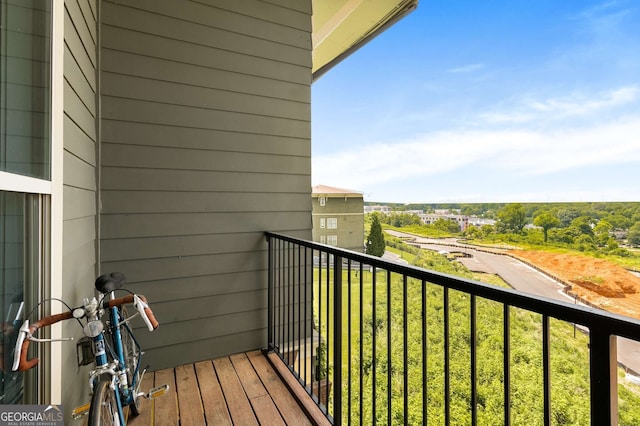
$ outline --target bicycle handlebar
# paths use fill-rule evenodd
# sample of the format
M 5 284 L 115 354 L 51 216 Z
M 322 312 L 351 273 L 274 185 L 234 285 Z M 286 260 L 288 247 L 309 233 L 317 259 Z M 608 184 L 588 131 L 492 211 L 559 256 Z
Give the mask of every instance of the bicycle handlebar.
M 72 318 L 72 311 L 69 311 L 45 317 L 28 326 L 28 319 L 20 329 L 14 355 L 13 371 L 26 371 L 36 366 L 40 360 L 37 357 L 27 360 L 27 353 L 32 335 L 40 328 L 56 323 L 60 321 Z M 144 296 L 131 294 L 120 298 L 106 301 L 102 304 L 104 308 L 111 308 L 131 303 L 135 304 L 149 330 L 153 332 L 159 325 Z M 20 347 L 19 357 L 18 355 L 18 347 Z
M 16 345 L 16 350 L 14 354 L 14 358 L 13 371 L 25 371 L 32 368 L 39 363 L 39 358 L 36 357 L 27 361 L 27 353 L 30 343 L 29 337 L 33 335 L 39 328 L 53 324 L 66 319 L 72 318 L 72 311 L 68 311 L 63 313 L 49 316 L 43 318 L 28 327 L 28 332 L 25 326 L 21 327 Z M 17 354 L 17 349 L 20 342 L 22 342 L 18 359 L 15 359 Z M 27 327 L 29 322 L 24 322 Z

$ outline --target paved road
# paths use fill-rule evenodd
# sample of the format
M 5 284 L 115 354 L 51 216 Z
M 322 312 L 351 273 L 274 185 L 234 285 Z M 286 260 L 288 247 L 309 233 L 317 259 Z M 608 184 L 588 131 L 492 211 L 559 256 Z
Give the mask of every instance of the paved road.
M 386 231 L 395 236 L 416 237 L 415 241 L 421 248 L 438 251 L 461 251 L 473 255 L 468 258 L 460 258 L 461 262 L 470 270 L 498 275 L 515 289 L 540 296 L 572 303 L 574 299 L 562 292 L 562 285 L 554 280 L 534 269 L 524 263 L 510 257 L 478 251 L 472 246 L 457 244 L 455 240 L 440 240 L 418 237 L 394 231 Z M 618 362 L 640 375 L 640 342 L 618 337 Z

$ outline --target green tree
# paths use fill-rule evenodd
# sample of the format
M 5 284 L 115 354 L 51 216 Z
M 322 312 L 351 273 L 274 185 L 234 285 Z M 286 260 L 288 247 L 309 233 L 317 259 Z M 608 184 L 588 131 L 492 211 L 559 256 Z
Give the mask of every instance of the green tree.
M 366 254 L 375 256 L 380 257 L 384 254 L 385 248 L 385 242 L 384 237 L 380 223 L 377 215 L 373 215 L 369 234 L 368 234 L 366 242 Z
M 581 216 L 572 220 L 570 226 L 578 229 L 581 233 L 589 236 L 593 236 L 594 232 L 592 226 L 593 221 L 590 217 L 586 216 Z
M 640 246 L 640 222 L 636 222 L 630 229 L 627 237 L 628 241 L 629 244 L 633 246 Z
M 439 218 L 431 225 L 435 228 L 447 232 L 452 233 L 456 233 L 460 232 L 460 227 L 458 223 L 454 220 Z
M 544 212 L 535 217 L 533 224 L 542 228 L 544 236 L 544 242 L 546 243 L 548 240 L 548 231 L 552 228 L 556 228 L 560 226 L 560 221 L 557 217 L 552 214 L 547 212 Z
M 522 204 L 518 203 L 513 204 L 508 204 L 497 213 L 497 223 L 496 225 L 499 232 L 504 233 L 521 233 L 523 228 L 526 223 L 526 212 Z
M 606 220 L 602 219 L 594 226 L 593 231 L 596 238 L 596 243 L 600 246 L 606 246 L 609 242 L 610 237 L 610 233 L 613 229 L 613 225 Z
M 579 217 L 582 213 L 577 209 L 572 207 L 563 209 L 558 212 L 558 217 L 561 223 L 561 227 L 568 227 L 575 218 Z

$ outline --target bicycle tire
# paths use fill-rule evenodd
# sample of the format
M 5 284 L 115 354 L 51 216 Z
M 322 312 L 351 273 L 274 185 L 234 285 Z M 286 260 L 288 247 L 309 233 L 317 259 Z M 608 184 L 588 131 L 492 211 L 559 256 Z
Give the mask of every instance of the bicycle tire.
M 135 382 L 135 388 L 131 389 L 133 397 L 133 402 L 129 405 L 131 418 L 140 415 L 140 399 L 138 395 L 139 388 L 141 384 L 141 373 L 138 367 L 140 359 L 140 349 L 134 339 L 128 326 L 124 326 L 121 330 L 121 337 L 125 366 L 123 367 L 127 368 L 127 376 L 128 384 L 131 388 Z M 127 313 L 125 308 L 123 305 L 121 313 L 122 318 L 127 318 Z
M 88 426 L 102 426 L 112 425 L 123 426 L 125 425 L 120 425 L 116 397 L 114 390 L 110 388 L 111 380 L 107 377 L 102 377 L 94 388 L 94 390 L 89 411 Z

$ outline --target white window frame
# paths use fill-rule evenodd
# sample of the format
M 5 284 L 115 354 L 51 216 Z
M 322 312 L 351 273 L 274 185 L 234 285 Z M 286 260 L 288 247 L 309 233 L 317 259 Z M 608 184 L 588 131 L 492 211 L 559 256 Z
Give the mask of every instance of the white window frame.
M 50 196 L 50 234 L 47 238 L 50 242 L 48 269 L 41 272 L 49 278 L 48 298 L 62 298 L 63 207 L 63 133 L 64 107 L 63 103 L 64 81 L 64 21 L 65 15 L 64 2 L 51 0 L 51 60 L 50 87 L 51 93 L 50 118 L 50 142 L 51 180 L 46 180 L 0 171 L 0 191 L 41 194 Z M 62 404 L 62 345 L 53 344 L 48 347 L 48 368 L 50 375 L 45 381 L 47 388 L 41 390 L 41 394 L 47 395 L 47 404 Z M 50 335 L 52 339 L 61 339 L 63 326 L 59 323 L 50 326 Z M 61 312 L 61 305 L 55 303 L 50 305 L 52 314 Z
M 337 229 L 338 227 L 338 222 L 337 218 L 333 217 L 329 217 L 331 218 L 327 218 L 327 229 Z
M 326 225 L 326 219 L 324 218 L 320 218 L 320 227 L 321 229 L 325 229 Z
M 325 206 L 326 202 L 326 198 L 324 197 L 319 197 L 319 202 L 320 206 Z
M 328 242 L 325 244 L 332 246 L 338 246 L 338 236 L 336 235 L 327 235 L 326 241 Z

